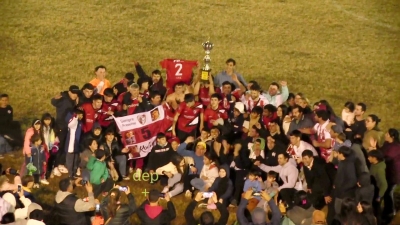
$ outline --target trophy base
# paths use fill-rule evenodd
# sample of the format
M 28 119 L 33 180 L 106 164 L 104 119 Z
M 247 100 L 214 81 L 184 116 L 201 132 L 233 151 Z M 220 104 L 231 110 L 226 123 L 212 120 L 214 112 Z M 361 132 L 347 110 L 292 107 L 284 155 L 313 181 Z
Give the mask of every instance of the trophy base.
M 209 79 L 211 75 L 210 76 L 210 71 L 212 70 L 202 70 L 201 73 L 200 81 L 203 83 L 209 83 Z

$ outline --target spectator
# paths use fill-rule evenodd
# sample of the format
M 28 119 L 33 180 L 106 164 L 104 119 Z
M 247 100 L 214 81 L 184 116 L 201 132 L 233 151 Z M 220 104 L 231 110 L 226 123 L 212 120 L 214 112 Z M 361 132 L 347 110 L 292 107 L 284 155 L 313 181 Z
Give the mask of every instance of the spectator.
M 79 101 L 78 105 L 80 106 L 84 104 L 85 103 L 91 103 L 94 92 L 95 87 L 90 83 L 85 83 L 87 84 L 84 84 L 79 95 Z
M 30 211 L 28 222 L 27 220 L 27 225 L 45 225 L 44 221 L 43 223 L 44 218 L 44 214 L 42 210 L 41 210 L 36 209 L 31 212 Z
M 243 192 L 247 191 L 247 190 L 251 189 L 256 193 L 257 193 L 261 192 L 262 188 L 262 179 L 261 181 L 259 180 L 260 176 L 257 172 L 253 171 L 250 171 L 248 174 L 247 178 L 244 183 Z M 256 197 L 256 199 L 260 200 L 261 199 L 260 197 Z
M 42 211 L 43 210 L 41 206 L 35 203 L 31 203 L 28 207 L 27 212 L 27 216 L 25 220 L 25 218 L 23 219 L 17 219 L 15 223 L 15 225 L 29 225 L 27 224 L 29 219 L 30 219 L 30 216 L 31 212 L 36 211 L 34 210 L 38 211 Z
M 373 225 L 382 224 L 376 221 L 380 221 L 375 217 L 374 217 L 372 205 L 367 202 L 362 201 L 360 202 L 359 202 L 357 206 L 357 210 L 365 219 L 367 223 L 366 224 Z
M 291 134 L 293 130 L 299 130 L 301 133 L 306 134 L 311 134 L 314 126 L 314 124 L 312 120 L 304 115 L 304 110 L 301 106 L 297 105 L 296 104 L 293 108 L 292 106 L 292 115 L 293 119 L 290 124 L 287 134 Z
M 200 174 L 200 178 L 195 178 L 191 180 L 191 184 L 192 186 L 200 191 L 207 191 L 212 185 L 215 180 L 218 176 L 218 168 L 213 157 L 210 152 L 206 152 L 204 155 L 203 162 L 204 160 L 204 165 L 202 169 Z
M 111 155 L 113 159 L 115 159 L 116 163 L 118 167 L 118 171 L 121 175 L 124 181 L 125 180 L 129 180 L 129 178 L 126 173 L 127 171 L 127 154 L 130 150 L 127 148 L 122 148 L 117 140 L 116 141 L 115 135 L 113 130 L 110 129 L 105 132 L 105 140 L 102 145 L 103 148 L 106 153 L 106 155 Z
M 25 157 L 25 165 L 27 165 L 27 168 L 29 172 L 29 175 L 33 175 L 34 179 L 34 188 L 39 188 L 40 176 L 42 175 L 43 171 L 43 166 L 47 166 L 46 165 L 44 150 L 42 145 L 42 140 L 39 134 L 36 134 L 32 136 L 31 140 L 31 144 L 30 157 Z M 43 181 L 42 184 L 46 184 Z
M 95 89 L 94 88 L 94 93 L 103 95 L 104 90 L 111 87 L 111 85 L 110 81 L 105 78 L 106 76 L 106 67 L 102 65 L 95 67 L 95 71 L 96 77 L 89 82 L 91 84 L 92 84 Z
M 105 160 L 106 159 L 105 152 L 106 151 L 100 149 L 95 151 L 95 156 L 91 156 L 87 164 L 87 169 L 91 171 L 90 174 L 90 183 L 92 183 L 93 187 L 94 196 L 96 197 L 100 194 L 102 193 L 104 194 L 114 186 L 114 183 L 110 177 L 109 179 L 109 174 Z
M 133 62 L 135 66 L 135 68 L 140 78 L 141 77 L 146 77 L 151 78 L 151 82 L 149 90 L 150 90 L 150 92 L 154 91 L 158 91 L 161 94 L 162 98 L 163 100 L 165 96 L 167 91 L 163 83 L 163 79 L 161 75 L 161 71 L 157 69 L 153 71 L 152 72 L 151 77 L 147 75 L 141 66 L 138 62 Z
M 79 109 L 75 109 L 75 111 L 72 115 L 72 113 L 67 114 L 68 126 L 68 133 L 67 135 L 65 148 L 64 148 L 66 152 L 66 163 L 67 169 L 71 178 L 78 175 L 77 171 L 79 160 L 80 144 L 79 146 L 80 140 L 80 138 L 82 134 L 82 127 L 83 113 L 84 112 Z
M 279 91 L 280 87 L 278 83 L 276 82 L 272 82 L 269 86 L 268 93 L 263 93 L 264 97 L 268 100 L 269 104 L 271 104 L 277 107 L 287 101 L 287 100 L 289 96 L 289 92 L 286 81 L 281 81 L 280 83 L 282 87 L 282 92 Z
M 118 83 L 114 85 L 114 87 L 118 85 L 118 84 L 122 84 L 122 88 L 123 87 L 126 89 L 123 91 L 127 91 L 127 89 L 128 85 L 129 87 L 128 82 L 134 82 L 135 77 L 133 73 L 131 72 L 126 73 L 125 75 Z
M 345 146 L 339 147 L 338 158 L 340 162 L 334 182 L 335 202 L 335 212 L 338 213 L 342 212 L 340 208 L 342 204 L 342 200 L 347 197 L 355 197 L 355 192 L 357 185 L 358 180 L 357 179 L 357 173 L 355 163 L 355 158 L 350 148 Z
M 88 194 L 88 201 L 86 202 L 82 199 L 78 198 L 73 194 L 74 186 L 68 178 L 64 178 L 59 183 L 59 190 L 55 197 L 55 212 L 58 217 L 59 225 L 84 225 L 91 224 L 90 219 L 86 216 L 86 212 L 93 211 L 95 208 L 95 201 L 93 192 L 93 188 L 90 182 L 85 183 L 84 186 Z M 75 181 L 75 185 L 80 183 L 82 179 L 78 179 Z
M 3 224 L 14 225 L 15 220 L 15 216 L 14 213 L 10 212 L 7 212 L 9 213 L 4 214 L 0 220 L 2 225 Z
M 287 131 L 288 132 L 291 120 L 291 116 L 289 114 L 290 111 L 289 110 L 288 106 L 287 106 L 283 104 L 277 107 L 277 114 L 278 124 L 284 134 L 287 135 Z
M 331 224 L 332 225 L 360 225 L 369 224 L 365 217 L 360 214 L 357 209 L 357 204 L 353 199 L 349 198 L 346 197 L 340 201 L 340 210 L 335 217 Z
M 6 138 L 7 142 L 11 145 L 10 147 L 15 149 L 21 147 L 22 147 L 22 143 L 23 141 L 20 123 L 18 121 L 14 121 L 13 119 L 14 112 L 12 107 L 9 103 L 9 96 L 6 94 L 1 94 L 0 97 L 0 137 Z M 4 153 L 6 152 L 0 152 L 0 155 Z M 1 147 L 0 147 L 1 150 L 3 148 Z
M 34 119 L 30 128 L 27 129 L 24 140 L 23 154 L 25 157 L 26 158 L 30 158 L 31 156 L 31 139 L 34 134 L 40 135 L 40 133 L 41 123 L 39 119 Z M 24 161 L 24 163 L 21 168 L 20 173 L 21 175 L 25 175 L 26 173 L 26 161 Z
M 10 204 L 10 207 L 8 212 L 10 212 L 14 213 L 16 221 L 18 219 L 24 219 L 28 216 L 27 215 L 28 208 L 31 203 L 32 202 L 28 199 L 24 197 L 24 194 L 22 189 L 20 192 L 17 192 L 18 197 L 22 204 L 22 207 L 24 208 L 16 208 L 17 204 L 16 198 L 13 194 L 9 193 L 5 193 L 2 197 L 4 200 Z
M 382 213 L 381 207 L 381 203 L 383 199 L 384 201 L 384 195 L 387 190 L 388 186 L 388 184 L 386 178 L 386 165 L 384 160 L 384 156 L 382 152 L 378 150 L 371 150 L 368 154 L 368 159 L 371 164 L 370 173 L 373 181 L 372 182 L 374 185 L 375 189 L 374 198 L 372 201 L 372 205 L 374 213 L 377 219 L 378 224 L 381 224 L 381 216 L 382 218 L 381 211 Z
M 238 222 L 242 225 L 280 225 L 282 215 L 281 214 L 277 206 L 272 198 L 264 191 L 261 192 L 261 196 L 264 201 L 268 202 L 268 205 L 271 210 L 271 214 L 268 214 L 268 218 L 269 222 L 266 222 L 266 214 L 264 210 L 258 207 L 254 209 L 251 213 L 251 218 L 252 222 L 249 222 L 245 216 L 245 210 L 249 199 L 252 198 L 253 192 L 254 191 L 250 189 L 245 192 L 243 197 L 237 210 L 236 214 Z
M 195 198 L 187 207 L 184 213 L 187 225 L 223 225 L 227 224 L 228 219 L 229 217 L 229 213 L 227 209 L 224 205 L 224 204 L 218 201 L 217 195 L 213 195 L 213 201 L 217 202 L 216 203 L 216 207 L 220 213 L 220 217 L 219 219 L 215 224 L 214 220 L 215 220 L 213 215 L 210 211 L 206 211 L 201 214 L 199 219 L 197 220 L 193 217 L 193 212 L 197 204 L 205 199 L 202 192 L 198 192 Z
M 107 196 L 103 200 L 101 204 L 101 213 L 103 217 L 106 224 L 109 225 L 121 225 L 128 224 L 129 219 L 131 215 L 135 212 L 136 208 L 135 198 L 130 191 L 130 189 L 128 186 L 119 188 L 124 188 L 123 192 L 116 188 L 112 189 Z M 126 204 L 120 203 L 121 199 L 121 193 L 124 192 L 127 197 L 128 201 Z
M 90 176 L 90 171 L 87 170 L 87 164 L 91 156 L 94 156 L 94 152 L 98 149 L 98 144 L 96 140 L 95 139 L 91 139 L 87 141 L 85 150 L 80 154 L 80 163 L 79 165 L 82 175 L 83 178 L 87 178 L 88 181 Z
M 60 143 L 59 142 L 60 149 L 57 153 L 57 158 L 55 167 L 58 167 L 61 173 L 68 173 L 63 165 L 65 164 L 65 154 L 64 150 L 66 138 L 68 133 L 68 121 L 66 121 L 67 114 L 72 112 L 79 101 L 78 96 L 80 92 L 79 87 L 75 85 L 71 85 L 68 91 L 62 92 L 53 98 L 51 99 L 51 103 L 56 109 L 55 131 Z
M 231 200 L 230 207 L 236 207 L 241 198 L 241 196 L 244 184 L 244 180 L 246 177 L 248 172 L 247 170 L 252 167 L 251 166 L 251 161 L 249 157 L 249 152 L 247 148 L 246 142 L 244 141 L 239 140 L 234 143 L 233 161 L 232 162 L 230 166 L 234 171 L 234 177 L 235 175 L 234 184 L 234 193 Z
M 215 76 L 214 81 L 215 86 L 218 87 L 222 87 L 222 84 L 227 81 L 231 83 L 234 83 L 235 79 L 238 79 L 240 83 L 246 87 L 248 85 L 241 74 L 237 73 L 235 70 L 236 62 L 234 59 L 230 58 L 226 61 L 226 70 L 221 72 Z
M 315 210 L 310 199 L 307 197 L 307 193 L 304 191 L 299 191 L 295 194 L 294 201 L 295 206 L 291 209 L 287 211 L 287 217 L 295 224 L 311 224 L 312 220 L 313 214 Z
M 345 128 L 349 128 L 354 122 L 355 114 L 354 115 L 355 106 L 353 102 L 346 102 L 342 111 L 341 116 L 342 119 L 345 123 Z
M 160 197 L 161 193 L 157 190 L 150 190 L 148 200 L 145 200 L 141 205 L 137 211 L 137 214 L 140 220 L 142 225 L 169 225 L 176 217 L 176 213 L 174 205 L 170 200 L 169 194 L 164 196 L 164 197 L 167 202 L 167 209 L 163 209 L 159 204 Z
M 11 204 L 10 204 L 2 198 L 0 198 L 0 218 L 1 218 L 6 214 L 9 213 L 9 212 L 11 208 Z M 14 215 L 13 212 L 12 215 Z M 0 219 L 0 220 L 1 222 L 2 220 Z
M 382 147 L 382 151 L 385 157 L 386 165 L 386 174 L 388 185 L 387 189 L 384 196 L 384 203 L 383 216 L 386 220 L 390 221 L 391 217 L 395 215 L 394 198 L 393 194 L 395 188 L 397 184 L 400 184 L 400 148 L 399 133 L 395 128 L 390 128 L 385 135 L 385 142 Z
M 378 126 L 381 121 L 381 119 L 377 116 L 373 114 L 370 114 L 365 121 L 366 127 L 366 131 L 362 140 L 362 145 L 363 147 L 367 152 L 383 145 L 384 141 L 384 135 L 382 131 L 381 132 Z M 374 143 L 373 145 L 371 144 Z
M 369 203 L 370 204 L 372 203 L 374 196 L 374 187 L 371 183 L 371 181 L 370 174 L 366 172 L 363 173 L 362 172 L 358 178 L 357 186 L 358 186 L 355 192 L 355 198 L 356 202 L 359 202 L 364 201 Z
M 24 175 L 26 176 L 22 177 L 22 189 L 24 193 L 25 198 L 32 200 L 30 201 L 32 202 L 36 202 L 35 198 L 32 193 L 32 189 L 34 184 L 34 180 L 33 176 L 28 175 Z
M 364 115 L 367 109 L 366 105 L 363 103 L 359 103 L 355 106 L 354 115 L 354 119 L 350 125 L 350 128 L 346 128 L 345 130 L 347 138 L 354 142 L 355 139 L 363 139 L 365 131 L 366 131 L 366 125 L 364 117 Z
M 21 184 L 21 178 L 19 175 L 17 170 L 9 168 L 8 168 L 2 173 L 5 175 L 1 175 L 0 178 L 0 192 L 8 191 L 12 191 L 13 192 L 17 191 L 18 187 L 18 186 L 16 185 Z M 10 183 L 8 178 L 7 175 L 14 175 L 14 182 L 12 183 Z M 1 163 L 0 166 L 1 167 Z M 1 172 L 1 169 L 0 170 Z
M 41 135 L 43 142 L 43 146 L 45 151 L 46 161 L 46 166 L 44 169 L 45 173 L 44 176 L 41 181 L 44 184 L 49 184 L 47 180 L 50 176 L 52 172 L 55 162 L 56 152 L 53 153 L 53 148 L 57 149 L 59 148 L 58 143 L 59 145 L 59 141 L 55 134 L 54 127 L 54 119 L 49 113 L 45 113 L 42 115 L 41 124 Z
M 185 160 L 185 158 L 177 154 L 172 157 L 171 162 L 164 166 L 157 169 L 156 172 L 159 175 L 164 175 L 168 177 L 168 185 L 164 187 L 162 193 L 167 194 L 171 197 L 175 196 L 183 192 L 184 188 L 183 180 L 185 176 L 186 174 L 187 176 L 187 170 Z
M 223 165 L 219 167 L 219 177 L 217 177 L 209 189 L 208 192 L 214 192 L 213 196 L 214 197 L 209 199 L 209 203 L 207 207 L 210 209 L 217 209 L 217 203 L 221 203 L 225 206 L 229 205 L 227 204 L 233 192 L 233 185 L 231 180 L 229 179 L 230 175 L 230 170 L 229 166 L 225 165 Z

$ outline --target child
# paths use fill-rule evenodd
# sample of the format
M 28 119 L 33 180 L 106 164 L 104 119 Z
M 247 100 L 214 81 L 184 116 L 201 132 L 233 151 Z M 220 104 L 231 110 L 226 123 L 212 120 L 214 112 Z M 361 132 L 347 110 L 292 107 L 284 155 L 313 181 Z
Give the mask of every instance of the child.
M 109 177 L 109 175 L 106 162 L 105 163 L 106 155 L 104 150 L 96 150 L 95 152 L 95 156 L 90 157 L 88 164 L 87 162 L 87 167 L 90 171 L 90 182 L 93 186 L 93 190 L 95 198 L 101 193 L 106 193 L 113 188 L 114 184 L 114 183 Z
M 42 133 L 41 132 L 41 121 L 38 119 L 34 119 L 30 128 L 27 129 L 24 140 L 23 155 L 28 158 L 31 157 L 31 151 L 30 153 L 31 147 L 31 139 L 33 135 Z M 26 174 L 27 173 L 26 164 L 23 164 L 20 170 L 20 175 L 22 176 Z
M 32 192 L 32 188 L 34 185 L 34 180 L 33 176 L 28 175 L 24 175 L 26 176 L 22 177 L 22 188 L 25 198 L 30 199 L 32 203 L 33 202 L 37 202 L 36 201 L 34 197 L 31 192 Z
M 27 164 L 33 163 L 31 164 L 37 169 L 35 171 L 31 170 L 31 172 L 34 178 L 34 184 L 33 188 L 39 188 L 40 178 L 41 175 L 43 171 L 43 165 L 46 165 L 44 149 L 42 145 L 42 140 L 40 135 L 38 134 L 34 134 L 31 139 L 30 157 L 26 156 L 25 160 L 27 167 L 31 167 Z
M 259 179 L 260 175 L 258 172 L 254 171 L 250 171 L 248 174 L 248 177 L 245 182 L 244 185 L 243 191 L 245 192 L 251 188 L 252 190 L 253 188 L 253 194 L 258 193 L 260 193 L 262 189 L 262 179 Z M 258 194 L 258 196 L 254 196 L 257 200 L 261 200 L 261 198 Z
M 269 195 L 274 198 L 276 206 L 277 204 L 278 206 L 278 191 L 279 185 L 276 181 L 276 179 L 278 175 L 279 174 L 273 171 L 269 171 L 267 175 L 267 180 L 263 183 L 262 184 L 262 189 L 266 191 L 268 194 Z M 261 200 L 258 204 L 257 207 L 263 208 L 267 213 L 268 211 L 268 203 L 262 199 Z

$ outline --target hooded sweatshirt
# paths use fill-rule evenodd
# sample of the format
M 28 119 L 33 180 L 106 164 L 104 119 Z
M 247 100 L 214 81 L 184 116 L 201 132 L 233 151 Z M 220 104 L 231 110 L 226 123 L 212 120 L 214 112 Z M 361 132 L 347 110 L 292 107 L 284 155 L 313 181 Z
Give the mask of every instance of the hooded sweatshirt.
M 298 206 L 294 206 L 293 208 L 287 211 L 287 215 L 290 220 L 295 224 L 302 224 L 302 221 L 305 220 L 312 220 L 313 214 L 315 210 L 312 206 L 307 209 L 305 209 L 302 207 Z
M 176 153 L 172 148 L 170 144 L 168 142 L 167 145 L 163 146 L 158 145 L 158 144 L 154 146 L 149 154 L 148 167 L 151 171 L 152 170 L 156 171 L 157 168 L 167 165 L 171 160 L 172 158 Z
M 225 170 L 226 174 L 225 178 L 217 177 L 215 180 L 212 185 L 209 189 L 208 192 L 215 192 L 217 195 L 218 199 L 224 199 L 224 201 L 228 199 L 232 195 L 233 191 L 233 184 L 231 180 L 229 179 L 230 175 L 230 169 L 228 165 L 221 165 L 220 167 L 220 171 L 221 169 Z
M 371 183 L 370 174 L 368 173 L 363 173 L 359 176 L 358 180 L 358 184 L 362 187 L 358 187 L 356 190 L 356 198 L 355 198 L 357 202 L 365 201 L 371 204 L 372 204 L 373 199 L 374 195 L 374 187 Z
M 26 155 L 31 153 L 31 142 L 30 140 L 35 133 L 35 131 L 34 124 L 39 122 L 40 124 L 40 120 L 38 119 L 34 119 L 32 122 L 31 127 L 26 130 L 24 141 L 23 154 Z
M 373 177 L 376 183 L 376 187 L 377 187 L 379 192 L 379 196 L 378 197 L 382 198 L 384 195 L 388 187 L 388 183 L 387 182 L 385 173 L 386 167 L 386 165 L 384 161 L 381 161 L 376 164 L 372 164 L 370 169 L 370 173 L 372 177 Z
M 163 209 L 160 205 L 155 206 L 151 206 L 149 202 L 147 200 L 142 203 L 142 204 L 136 212 L 143 225 L 169 225 L 174 218 L 175 220 L 176 214 L 175 207 L 171 201 L 167 201 L 167 209 Z
M 25 219 L 27 216 L 28 208 L 31 203 L 31 201 L 23 196 L 19 198 L 21 199 L 20 200 L 24 206 L 24 208 L 21 208 L 15 209 L 16 205 L 16 200 L 13 194 L 9 193 L 7 193 L 3 195 L 3 199 L 10 204 L 10 208 L 9 208 L 8 212 L 13 212 L 16 220 L 19 219 Z

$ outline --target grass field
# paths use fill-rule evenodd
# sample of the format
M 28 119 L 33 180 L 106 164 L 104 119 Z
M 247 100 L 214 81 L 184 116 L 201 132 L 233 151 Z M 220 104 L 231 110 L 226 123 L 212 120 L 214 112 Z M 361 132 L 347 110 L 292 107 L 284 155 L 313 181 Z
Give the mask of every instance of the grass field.
M 365 102 L 368 107 L 368 113 L 373 113 L 382 118 L 382 128 L 400 127 L 398 99 L 400 95 L 399 83 L 400 69 L 400 3 L 396 0 L 271 0 L 267 1 L 247 0 L 194 1 L 150 0 L 80 0 L 51 1 L 47 0 L 1 0 L 0 8 L 0 92 L 8 93 L 17 119 L 26 124 L 46 111 L 54 113 L 49 100 L 60 91 L 66 90 L 71 83 L 82 85 L 92 79 L 94 67 L 101 64 L 107 66 L 109 79 L 114 83 L 133 67 L 129 60 L 138 60 L 148 72 L 161 66 L 157 63 L 165 58 L 176 58 L 201 60 L 204 55 L 201 45 L 209 36 L 215 47 L 211 54 L 214 71 L 222 71 L 226 59 L 232 57 L 238 61 L 237 70 L 243 74 L 247 80 L 256 79 L 266 88 L 268 83 L 278 80 L 287 80 L 291 92 L 303 92 L 313 102 L 326 98 L 339 114 L 344 101 Z M 186 203 L 183 198 L 176 198 L 178 211 L 182 213 Z M 48 199 L 48 204 L 52 203 L 53 192 L 42 192 Z M 17 164 L 14 157 L 6 163 Z M 175 224 L 183 224 L 181 215 Z M 135 194 L 140 195 L 141 190 L 135 188 Z

